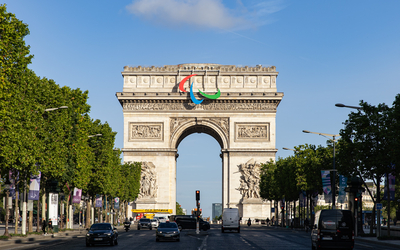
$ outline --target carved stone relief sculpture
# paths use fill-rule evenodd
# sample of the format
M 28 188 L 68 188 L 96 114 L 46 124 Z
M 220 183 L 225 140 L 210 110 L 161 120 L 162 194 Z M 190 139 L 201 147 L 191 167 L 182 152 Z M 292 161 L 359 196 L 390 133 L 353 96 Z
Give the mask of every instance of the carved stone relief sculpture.
M 241 173 L 239 189 L 238 187 L 236 190 L 239 190 L 241 195 L 242 195 L 242 199 L 260 198 L 260 191 L 259 187 L 260 179 L 260 164 L 256 163 L 254 159 L 252 158 L 247 162 L 243 164 L 238 165 L 239 171 L 237 172 Z
M 239 141 L 242 140 L 250 141 L 265 140 L 269 140 L 269 123 L 235 123 L 235 140 Z
M 140 191 L 138 197 L 139 198 L 156 198 L 157 196 L 157 191 L 158 187 L 157 182 L 157 178 L 155 166 L 152 162 L 142 162 L 141 173 L 140 187 Z
M 163 140 L 163 123 L 130 123 L 129 130 L 129 141 L 142 140 Z

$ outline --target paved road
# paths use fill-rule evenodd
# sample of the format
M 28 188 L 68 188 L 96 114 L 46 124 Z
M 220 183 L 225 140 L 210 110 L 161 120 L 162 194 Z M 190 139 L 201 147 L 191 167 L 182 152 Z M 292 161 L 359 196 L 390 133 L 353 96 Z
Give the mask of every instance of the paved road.
M 193 230 L 183 230 L 181 236 L 181 242 L 155 242 L 155 230 L 132 230 L 128 232 L 119 230 L 120 236 L 118 246 L 107 246 L 109 245 L 90 247 L 101 249 L 144 249 L 148 250 L 155 249 L 170 249 L 174 250 L 181 249 L 211 250 L 216 249 L 228 250 L 241 249 L 267 249 L 298 250 L 311 249 L 310 236 L 303 231 L 295 231 L 279 228 L 253 227 L 243 227 L 240 234 L 235 232 L 221 233 L 219 227 L 213 225 L 211 230 L 204 232 L 200 235 L 196 235 Z M 61 250 L 65 249 L 69 250 L 74 249 L 88 249 L 85 245 L 85 239 L 83 234 L 78 238 L 59 241 L 54 241 L 44 245 L 16 245 L 9 249 L 54 249 Z M 400 249 L 397 247 L 385 246 L 377 243 L 365 242 L 356 242 L 355 250 L 368 249 L 385 249 L 389 250 Z

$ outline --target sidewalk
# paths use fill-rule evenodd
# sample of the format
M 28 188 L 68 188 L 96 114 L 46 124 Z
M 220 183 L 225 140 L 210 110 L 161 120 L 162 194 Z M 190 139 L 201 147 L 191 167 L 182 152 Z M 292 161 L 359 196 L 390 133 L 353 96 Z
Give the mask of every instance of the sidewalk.
M 38 235 L 37 234 L 27 235 L 26 237 L 14 236 L 7 240 L 0 240 L 0 250 L 18 248 L 24 245 L 41 245 L 48 244 L 60 241 L 67 240 L 74 238 L 84 238 L 87 232 L 85 228 L 79 228 L 79 224 L 74 224 L 74 229 L 56 233 L 54 235 L 46 235 L 46 236 L 42 234 Z M 4 235 L 4 228 L 5 228 L 4 224 L 0 224 L 0 235 Z M 123 226 L 117 226 L 117 229 L 122 232 Z M 12 227 L 12 231 L 9 226 L 9 233 L 14 233 L 14 227 Z M 34 227 L 34 231 L 36 231 L 36 227 Z
M 7 240 L 0 240 L 0 249 L 12 249 L 14 245 L 16 247 L 21 247 L 21 245 L 25 245 L 32 244 L 38 245 L 47 244 L 68 239 L 75 238 L 85 237 L 86 233 L 86 230 L 82 229 L 81 230 L 75 229 L 74 230 L 70 230 L 63 232 L 55 233 L 53 237 L 53 235 L 46 235 L 46 236 L 42 234 L 38 235 L 37 234 L 27 235 L 26 237 L 14 236 L 11 238 Z
M 365 237 L 357 236 L 359 237 L 355 237 L 355 242 L 374 243 L 386 246 L 397 247 L 400 249 L 400 240 L 378 240 L 377 237 Z M 303 228 L 293 228 L 293 229 L 289 227 L 290 228 L 283 228 L 279 226 L 268 226 L 264 225 L 261 227 L 266 227 L 275 229 L 284 230 L 292 230 L 294 231 L 307 233 L 310 234 L 310 230 L 309 232 L 305 232 L 305 229 Z M 400 229 L 400 226 L 395 226 L 391 225 L 391 228 L 394 229 Z M 368 229 L 363 229 L 366 230 Z

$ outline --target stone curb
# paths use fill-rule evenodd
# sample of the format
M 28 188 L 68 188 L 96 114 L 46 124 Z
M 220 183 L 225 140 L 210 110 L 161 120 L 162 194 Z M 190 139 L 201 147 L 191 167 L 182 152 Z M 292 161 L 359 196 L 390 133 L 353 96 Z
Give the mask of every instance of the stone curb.
M 371 240 L 366 237 L 357 237 L 356 236 L 355 241 L 358 241 L 366 243 L 375 243 L 387 246 L 394 247 L 400 247 L 400 240 Z

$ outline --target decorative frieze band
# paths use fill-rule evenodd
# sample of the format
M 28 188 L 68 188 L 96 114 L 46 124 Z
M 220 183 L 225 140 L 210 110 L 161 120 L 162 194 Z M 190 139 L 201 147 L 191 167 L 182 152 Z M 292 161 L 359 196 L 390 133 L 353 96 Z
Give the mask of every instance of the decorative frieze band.
M 142 123 L 130 122 L 129 125 L 129 141 L 163 141 L 163 124 L 162 122 L 154 123 Z
M 279 102 L 221 102 L 216 101 L 197 105 L 192 105 L 192 103 L 186 102 L 143 102 L 123 103 L 123 110 L 126 111 L 276 111 Z
M 268 123 L 249 123 L 245 122 L 247 123 L 235 123 L 235 141 L 269 141 L 270 139 L 270 124 Z

